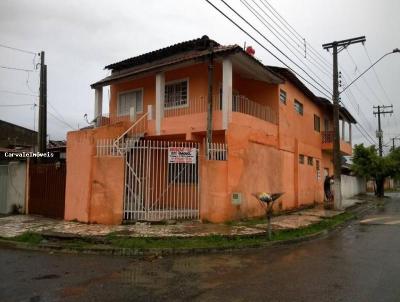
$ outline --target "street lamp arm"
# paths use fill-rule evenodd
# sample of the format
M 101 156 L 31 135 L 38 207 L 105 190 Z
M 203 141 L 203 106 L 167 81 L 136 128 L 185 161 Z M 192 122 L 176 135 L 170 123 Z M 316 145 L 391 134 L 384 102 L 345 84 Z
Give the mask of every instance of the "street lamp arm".
M 400 50 L 397 48 L 390 52 L 385 54 L 374 63 L 358 76 L 347 85 L 343 90 L 339 92 L 339 95 L 349 88 L 350 86 L 373 67 L 384 58 L 389 55 L 395 53 L 400 53 Z

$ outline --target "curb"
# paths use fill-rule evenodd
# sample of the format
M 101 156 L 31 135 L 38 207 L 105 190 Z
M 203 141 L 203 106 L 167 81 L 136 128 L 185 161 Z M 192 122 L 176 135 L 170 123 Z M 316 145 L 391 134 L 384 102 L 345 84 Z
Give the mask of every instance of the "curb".
M 309 241 L 323 238 L 346 227 L 365 213 L 376 206 L 376 202 L 370 202 L 368 201 L 347 211 L 355 216 L 329 229 L 326 229 L 313 234 L 287 240 L 264 242 L 257 244 L 240 247 L 227 247 L 205 248 L 118 248 L 105 245 L 102 247 L 66 247 L 61 244 L 44 243 L 37 245 L 33 245 L 28 243 L 13 241 L 2 238 L 0 238 L 0 247 L 33 251 L 42 251 L 52 253 L 83 254 L 113 256 L 137 257 L 150 256 L 159 256 L 197 254 L 216 253 L 240 251 L 270 247 L 296 244 Z M 240 235 L 240 237 L 258 237 L 265 236 L 265 233 Z M 104 241 L 104 236 L 93 238 L 93 243 Z M 66 238 L 62 236 L 58 236 L 42 235 L 46 238 Z M 238 237 L 237 235 L 223 236 L 229 238 Z M 75 239 L 84 239 L 82 236 Z M 150 239 L 151 237 L 145 237 Z

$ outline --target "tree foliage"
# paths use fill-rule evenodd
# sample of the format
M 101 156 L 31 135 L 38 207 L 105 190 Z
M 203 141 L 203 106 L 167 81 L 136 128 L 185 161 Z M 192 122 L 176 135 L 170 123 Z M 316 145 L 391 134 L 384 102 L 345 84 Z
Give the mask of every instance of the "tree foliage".
M 386 177 L 400 177 L 400 148 L 395 149 L 390 152 L 387 156 L 382 157 L 378 156 L 376 148 L 374 146 L 366 147 L 362 144 L 359 145 L 355 145 L 353 153 L 353 163 L 351 169 L 358 175 L 363 176 L 367 178 L 374 179 L 376 183 L 376 192 L 378 196 L 383 196 L 384 190 L 383 192 L 384 181 Z

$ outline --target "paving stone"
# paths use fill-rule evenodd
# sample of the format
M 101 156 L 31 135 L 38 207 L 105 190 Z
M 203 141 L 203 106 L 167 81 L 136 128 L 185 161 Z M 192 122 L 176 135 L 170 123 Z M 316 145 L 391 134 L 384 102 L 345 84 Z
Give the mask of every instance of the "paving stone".
M 196 236 L 219 235 L 253 235 L 265 232 L 266 224 L 259 224 L 250 226 L 244 225 L 208 224 L 204 224 L 197 222 L 186 222 L 167 225 L 158 225 L 146 223 L 138 223 L 130 225 L 112 225 L 90 224 L 46 218 L 40 216 L 30 215 L 13 215 L 0 218 L 0 237 L 13 237 L 24 233 L 28 231 L 49 234 L 56 234 L 67 237 L 74 236 L 104 236 L 111 233 L 115 233 L 121 236 L 146 237 L 183 237 Z M 278 216 L 272 219 L 272 227 L 276 229 L 291 229 L 305 226 L 319 221 L 321 217 L 325 217 L 331 214 L 307 210 L 298 214 L 294 214 Z

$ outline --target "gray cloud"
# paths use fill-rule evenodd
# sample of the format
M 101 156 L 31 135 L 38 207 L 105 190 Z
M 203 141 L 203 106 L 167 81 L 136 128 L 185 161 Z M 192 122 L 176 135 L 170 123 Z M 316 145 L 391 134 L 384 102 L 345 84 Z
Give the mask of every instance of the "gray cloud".
M 103 67 L 107 64 L 175 43 L 207 34 L 221 43 L 242 45 L 246 41 L 256 49 L 256 56 L 266 64 L 281 65 L 246 36 L 232 25 L 202 0 L 188 1 L 181 0 L 155 1 L 54 1 L 2 0 L 0 4 L 0 43 L 36 51 L 45 50 L 48 67 L 48 87 L 49 101 L 69 124 L 75 127 L 84 126 L 83 113 L 93 114 L 93 93 L 88 85 L 106 75 Z M 331 41 L 361 35 L 367 35 L 366 46 L 373 61 L 395 47 L 400 47 L 400 23 L 397 14 L 400 9 L 400 3 L 395 0 L 378 1 L 312 0 L 295 1 L 285 0 L 270 0 L 280 13 L 317 49 L 326 60 L 331 60 L 330 54 L 321 51 L 321 44 Z M 385 137 L 400 134 L 400 102 L 397 97 L 400 92 L 398 82 L 400 75 L 400 55 L 387 58 L 376 66 L 376 71 L 389 97 L 385 95 L 372 71 L 351 90 L 358 103 L 344 96 L 343 101 L 373 137 L 377 122 L 372 113 L 372 104 L 393 103 L 395 112 L 392 118 L 384 118 Z M 346 50 L 339 56 L 341 66 L 351 78 L 370 65 L 363 46 L 355 45 L 348 49 L 358 67 L 358 71 Z M 20 72 L 0 70 L 0 90 L 9 90 L 32 93 L 26 84 L 27 74 Z M 28 107 L 0 107 L 0 118 L 12 122 L 33 128 L 33 111 Z M 32 68 L 32 56 L 0 48 L 0 65 Z M 49 131 L 51 138 L 64 138 L 69 128 L 49 115 Z M 274 42 L 280 44 L 246 9 L 238 0 L 229 2 L 239 10 Z M 33 103 L 35 98 L 0 93 L 0 104 L 16 104 Z M 29 78 L 29 85 L 33 92 L 37 92 L 37 73 L 32 73 Z M 327 86 L 331 87 L 331 80 L 327 75 L 320 74 Z M 355 131 L 357 142 L 362 141 L 361 136 Z M 53 115 L 58 115 L 53 109 L 49 108 Z M 282 45 L 283 51 L 290 53 Z

